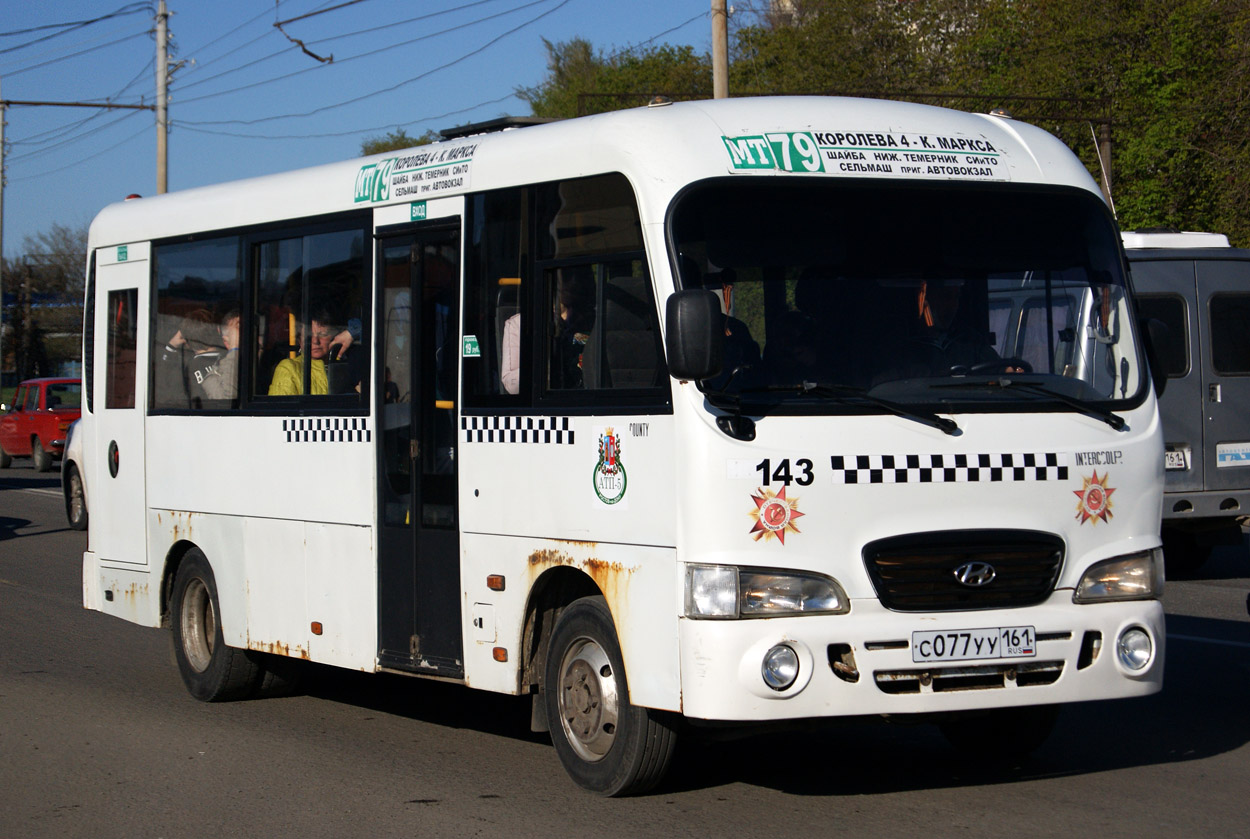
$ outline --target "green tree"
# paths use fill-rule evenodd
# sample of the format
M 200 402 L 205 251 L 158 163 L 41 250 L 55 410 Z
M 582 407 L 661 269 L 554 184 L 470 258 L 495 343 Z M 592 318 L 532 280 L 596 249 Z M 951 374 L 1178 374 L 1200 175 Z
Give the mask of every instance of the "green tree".
M 405 149 L 437 142 L 440 138 L 438 134 L 431 130 L 416 138 L 410 137 L 402 127 L 383 135 L 365 138 L 361 143 L 360 152 L 362 156 L 366 156 Z
M 606 56 L 596 51 L 588 41 L 577 38 L 566 42 L 554 43 L 543 39 L 548 55 L 548 75 L 538 86 L 518 89 L 517 94 L 530 104 L 534 116 L 549 118 L 566 118 L 644 105 L 654 94 L 679 99 L 707 98 L 711 96 L 711 65 L 709 56 L 697 54 L 690 46 L 663 46 L 629 50 Z
M 53 374 L 61 364 L 79 358 L 81 347 L 82 309 L 88 228 L 54 224 L 48 230 L 24 237 L 21 252 L 16 257 L 4 260 L 3 270 L 6 305 L 3 312 L 4 340 L 0 350 L 1 368 L 15 370 L 20 377 Z
M 1098 179 L 1101 175 L 1095 133 L 1106 122 L 1111 130 L 1113 196 L 1122 227 L 1168 226 L 1226 232 L 1237 245 L 1250 246 L 1250 15 L 1245 0 L 794 0 L 791 11 L 736 15 L 730 78 L 731 96 L 788 93 L 855 94 L 925 101 L 971 111 L 1003 105 L 1018 119 L 1038 125 L 1064 139 Z M 565 117 L 642 104 L 644 98 L 625 94 L 664 93 L 679 99 L 710 95 L 710 60 L 689 47 L 656 47 L 605 56 L 582 39 L 556 44 L 547 42 L 548 72 L 542 83 L 519 92 L 538 116 Z

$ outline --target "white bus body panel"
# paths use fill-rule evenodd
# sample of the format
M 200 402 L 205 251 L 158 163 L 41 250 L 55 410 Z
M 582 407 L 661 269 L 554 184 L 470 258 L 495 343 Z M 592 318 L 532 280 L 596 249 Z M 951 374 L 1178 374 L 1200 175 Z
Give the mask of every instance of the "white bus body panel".
M 813 716 L 948 711 L 996 705 L 1043 704 L 1153 693 L 1163 684 L 1163 608 L 1158 601 L 1075 605 L 1071 596 L 1083 573 L 1096 561 L 1159 547 L 1161 438 L 1153 395 L 1140 408 L 1125 414 L 1127 429 L 1116 432 L 1101 421 L 1075 414 L 954 415 L 962 432 L 954 437 L 912 421 L 890 417 L 773 417 L 757 424 L 757 440 L 747 445 L 724 437 L 708 446 L 710 419 L 690 404 L 691 422 L 678 426 L 689 436 L 677 446 L 676 474 L 709 477 L 697 489 L 706 515 L 684 517 L 677 551 L 683 562 L 817 571 L 836 578 L 852 603 L 849 614 L 731 621 L 681 619 L 683 713 L 691 717 L 726 720 L 779 719 Z M 866 543 L 889 536 L 963 529 L 1021 529 L 1058 534 L 1066 543 L 1064 563 L 1054 593 L 1041 605 L 1007 609 L 912 613 L 887 611 L 877 598 L 861 552 Z M 973 629 L 1033 625 L 1038 633 L 1069 633 L 1067 640 L 1039 642 L 1036 661 L 1064 661 L 1063 673 L 1055 684 L 994 691 L 991 700 L 982 689 L 894 696 L 876 688 L 874 672 L 924 668 L 911 660 L 910 641 L 912 631 Z M 968 455 L 1051 454 L 1068 470 L 1061 480 L 1054 466 L 1044 476 L 1029 468 L 1023 480 L 969 481 L 967 469 L 957 469 L 949 480 L 869 483 L 867 476 L 853 485 L 830 466 L 832 456 Z M 787 499 L 801 515 L 785 540 L 752 537 L 752 496 L 759 492 L 761 476 L 752 466 L 764 458 L 814 461 L 814 480 L 809 487 L 788 486 Z M 759 671 L 765 651 L 784 640 L 800 653 L 802 677 L 792 689 L 775 693 L 764 684 Z M 1115 662 L 1114 641 L 1129 624 L 1144 626 L 1154 643 L 1155 656 L 1141 672 L 1130 674 Z M 1084 517 L 1078 494 L 1096 474 L 1113 492 L 1107 518 Z M 850 644 L 860 673 L 858 683 L 848 683 L 836 677 L 827 653 L 830 644 Z M 1086 632 L 1102 632 L 1102 651 L 1092 666 L 1077 671 L 1078 651 Z M 866 645 L 903 642 L 902 648 L 871 651 Z
M 721 432 L 696 386 L 674 381 L 672 415 L 460 417 L 459 486 L 465 682 L 479 688 L 517 692 L 525 609 L 533 580 L 557 564 L 582 571 L 604 591 L 619 631 L 633 702 L 711 719 L 763 719 L 880 712 L 899 713 L 1135 695 L 1157 690 L 1162 670 L 1162 615 L 1158 602 L 1072 606 L 1071 588 L 1093 561 L 1157 545 L 1162 485 L 1162 445 L 1153 395 L 1127 415 L 1128 431 L 1076 413 L 957 415 L 958 437 L 891 416 L 771 417 L 759 422 L 754 443 L 736 442 Z M 217 573 L 227 643 L 365 669 L 377 666 L 377 475 L 372 443 L 290 443 L 290 417 L 152 417 L 148 422 L 148 497 L 128 500 L 140 513 L 148 543 L 117 559 L 153 570 L 141 603 L 133 609 L 103 600 L 104 591 L 142 581 L 134 573 L 105 566 L 94 540 L 96 529 L 121 527 L 99 511 L 101 476 L 90 477 L 93 544 L 84 559 L 84 604 L 142 623 L 159 623 L 159 567 L 181 540 L 190 539 L 205 552 Z M 907 133 L 992 144 L 1000 155 L 989 181 L 1063 185 L 1098 194 L 1097 184 L 1061 141 L 1027 124 L 904 103 L 802 97 L 690 103 L 622 112 L 427 146 L 463 151 L 472 158 L 457 194 L 613 172 L 623 172 L 636 192 L 659 314 L 674 286 L 663 224 L 674 197 L 693 182 L 710 178 L 798 177 L 803 173 L 735 170 L 729 138 L 791 132 Z M 912 615 L 885 611 L 876 599 L 859 553 L 866 542 L 891 535 L 963 528 L 1021 528 L 1058 534 L 1067 546 L 1058 590 L 1043 605 L 1009 610 Z M 393 188 L 361 195 L 364 174 L 408 153 L 395 153 L 112 205 L 91 225 L 91 248 L 371 208 L 376 224 L 404 222 L 415 196 Z M 1048 641 L 1045 653 L 1073 663 L 1083 630 L 1102 630 L 1105 648 L 1093 665 L 1078 672 L 1072 663 L 1055 684 L 1010 690 L 888 696 L 873 685 L 872 670 L 911 667 L 907 651 L 864 652 L 864 643 L 908 638 L 916 630 L 1008 624 L 1072 633 L 1071 641 Z M 731 622 L 681 619 L 685 562 L 815 570 L 836 577 L 852 601 L 850 614 Z M 830 458 L 847 456 L 1051 453 L 1064 458 L 1068 478 L 1004 483 L 836 484 Z M 786 541 L 752 536 L 759 461 L 809 458 L 818 468 L 812 485 L 788 488 L 803 516 Z M 781 638 L 804 650 L 802 683 L 788 693 L 761 695 L 757 656 Z M 608 505 L 593 491 L 599 434 L 619 433 L 629 485 L 620 501 Z M 1155 660 L 1133 679 L 1117 671 L 1112 648 L 1118 627 L 1133 620 L 1145 627 L 1155 640 Z M 1095 472 L 1104 481 L 1109 464 L 1116 505 L 1111 520 L 1081 520 L 1076 493 Z M 851 644 L 863 675 L 855 686 L 836 679 L 825 656 L 830 643 Z M 869 172 L 831 169 L 820 176 L 948 181 L 958 176 L 888 168 Z M 494 426 L 495 420 L 541 420 L 566 440 L 512 442 L 517 425 Z M 140 371 L 147 371 L 146 323 L 140 331 Z M 507 577 L 503 592 L 486 588 L 489 573 Z M 493 660 L 495 646 L 511 651 L 506 663 Z

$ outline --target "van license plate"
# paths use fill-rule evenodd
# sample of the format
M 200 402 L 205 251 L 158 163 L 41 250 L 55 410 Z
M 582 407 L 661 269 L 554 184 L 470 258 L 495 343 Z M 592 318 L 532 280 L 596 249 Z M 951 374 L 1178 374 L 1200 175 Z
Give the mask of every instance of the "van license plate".
M 918 631 L 912 633 L 911 648 L 914 662 L 939 662 L 990 659 L 1007 659 L 1032 658 L 1036 656 L 1036 634 L 1033 626 L 1004 627 L 941 631 Z

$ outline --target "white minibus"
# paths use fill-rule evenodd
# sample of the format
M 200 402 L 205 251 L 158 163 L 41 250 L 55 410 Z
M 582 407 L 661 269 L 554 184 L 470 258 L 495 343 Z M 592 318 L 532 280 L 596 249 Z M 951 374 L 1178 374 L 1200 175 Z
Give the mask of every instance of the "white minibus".
M 985 755 L 1026 752 L 1043 741 L 1062 703 L 1149 695 L 1162 687 L 1164 643 L 1159 526 L 1164 456 L 1154 389 L 1114 220 L 1082 163 L 1051 134 L 1009 119 L 896 102 L 802 96 L 672 103 L 542 125 L 481 125 L 410 150 L 111 205 L 90 226 L 82 425 L 87 496 L 92 504 L 83 582 L 85 607 L 172 632 L 179 671 L 191 695 L 207 701 L 246 697 L 290 676 L 290 659 L 425 677 L 531 698 L 535 730 L 548 730 L 562 765 L 579 785 L 607 796 L 641 792 L 661 780 L 679 734 L 701 726 L 799 724 L 864 715 L 937 723 L 955 744 Z M 1036 335 L 1026 359 L 1001 338 Z

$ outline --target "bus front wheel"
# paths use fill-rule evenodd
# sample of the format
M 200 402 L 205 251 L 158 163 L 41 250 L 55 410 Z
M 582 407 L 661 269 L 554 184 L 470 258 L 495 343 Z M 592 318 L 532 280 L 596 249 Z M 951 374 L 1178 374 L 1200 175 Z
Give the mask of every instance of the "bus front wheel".
M 200 549 L 193 548 L 184 557 L 177 571 L 172 596 L 172 620 L 175 657 L 184 683 L 192 696 L 203 701 L 227 701 L 245 698 L 255 693 L 264 673 L 247 651 L 227 646 L 224 642 L 220 621 L 220 609 L 213 571 Z
M 544 696 L 551 737 L 562 764 L 574 781 L 586 789 L 609 797 L 643 793 L 660 781 L 668 766 L 675 746 L 675 730 L 667 714 L 631 705 L 622 657 L 611 614 L 602 596 L 581 598 L 566 608 L 555 625 L 548 652 L 544 684 Z

